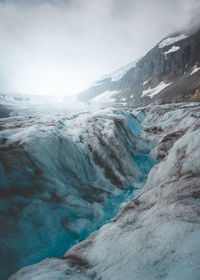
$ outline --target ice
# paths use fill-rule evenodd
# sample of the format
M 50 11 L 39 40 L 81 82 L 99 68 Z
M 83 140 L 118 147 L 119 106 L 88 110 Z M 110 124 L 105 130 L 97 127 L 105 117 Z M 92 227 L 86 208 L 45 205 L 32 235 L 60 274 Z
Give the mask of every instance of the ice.
M 142 127 L 141 122 L 137 114 L 137 120 L 136 118 L 134 122 L 132 122 L 132 116 L 131 114 L 127 112 L 123 112 L 120 111 L 116 113 L 119 114 L 125 117 L 125 118 L 130 129 L 133 134 L 137 137 L 139 136 L 141 131 L 143 130 L 143 125 Z
M 180 34 L 180 35 L 172 37 L 169 37 L 163 40 L 159 43 L 159 48 L 163 48 L 167 46 L 171 45 L 179 41 L 187 38 L 188 36 L 185 34 Z
M 165 56 L 170 53 L 172 53 L 177 51 L 181 48 L 178 46 L 172 46 L 169 50 L 163 53 Z
M 22 118 L 18 117 L 6 119 L 1 119 L 0 144 L 0 167 L 1 181 L 0 188 L 1 204 L 0 208 L 1 212 L 0 221 L 3 229 L 0 233 L 2 247 L 0 256 L 1 278 L 6 278 L 11 273 L 24 266 L 32 264 L 48 257 L 60 257 L 69 248 L 86 237 L 115 215 L 120 209 L 122 202 L 128 203 L 134 196 L 135 189 L 144 185 L 149 171 L 154 162 L 149 155 L 152 146 L 139 137 L 140 132 L 144 129 L 136 117 L 129 112 L 112 109 L 100 109 L 96 111 L 56 115 L 42 115 Z M 145 170 L 140 163 L 145 156 Z M 13 259 L 10 254 L 12 249 Z
M 146 96 L 150 96 L 148 97 L 152 98 L 156 95 L 162 90 L 171 84 L 171 83 L 166 84 L 162 81 L 163 82 L 159 82 L 161 83 L 159 84 L 154 88 L 150 88 L 150 86 L 147 90 L 143 90 L 141 97 L 142 95 L 142 97 Z
M 18 120 L 23 118 L 24 120 L 28 118 L 35 117 L 51 117 L 57 115 L 68 114 L 76 112 L 86 112 L 92 109 L 99 109 L 99 104 L 92 104 L 92 105 L 84 103 L 86 102 L 81 102 L 77 100 L 76 96 L 59 97 L 53 96 L 41 96 L 27 95 L 18 93 L 6 94 L 0 93 L 0 104 L 6 106 L 9 110 L 9 116 L 13 118 L 17 117 Z
M 129 143 L 130 139 L 126 126 L 121 124 L 131 122 L 131 118 L 135 117 L 132 126 L 133 132 L 135 132 L 134 125 L 139 131 L 134 135 L 139 140 L 137 150 L 141 152 L 143 157 L 137 159 L 138 155 L 133 155 L 134 161 L 143 172 L 149 168 L 145 158 L 145 147 L 150 138 L 155 140 L 154 156 L 158 157 L 161 151 L 165 154 L 160 158 L 158 163 L 152 167 L 142 192 L 122 209 L 117 216 L 88 237 L 87 239 L 76 245 L 66 252 L 63 259 L 47 259 L 40 263 L 23 269 L 9 279 L 12 280 L 30 280 L 55 279 L 97 279 L 108 280 L 112 279 L 119 280 L 124 279 L 151 280 L 160 279 L 167 280 L 176 279 L 187 280 L 199 280 L 199 265 L 200 243 L 199 239 L 200 229 L 200 220 L 199 216 L 200 204 L 199 186 L 200 178 L 200 145 L 200 128 L 199 124 L 200 114 L 200 107 L 198 103 L 184 104 L 177 104 L 155 105 L 138 109 L 122 111 L 118 110 L 110 111 L 109 120 L 106 125 L 106 132 L 112 125 L 111 120 L 115 114 L 115 121 L 123 139 L 127 140 L 126 148 L 130 149 Z M 110 133 L 108 139 L 113 144 L 113 140 L 116 134 Z M 102 127 L 104 123 L 98 119 L 97 123 Z M 138 181 L 135 186 L 143 187 Z M 143 119 L 142 123 L 134 121 Z M 121 204 L 126 200 L 124 195 Z

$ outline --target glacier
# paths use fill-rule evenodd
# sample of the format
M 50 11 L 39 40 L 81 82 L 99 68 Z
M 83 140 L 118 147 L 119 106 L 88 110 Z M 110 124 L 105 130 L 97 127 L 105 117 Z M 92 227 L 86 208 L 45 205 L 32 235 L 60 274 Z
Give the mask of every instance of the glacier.
M 98 118 L 96 122 L 103 127 L 103 135 L 107 135 L 112 148 L 120 153 L 114 165 L 116 177 L 126 185 L 128 181 L 123 179 L 123 173 L 118 172 L 116 163 L 120 160 L 120 170 L 127 170 L 126 178 L 138 180 L 145 169 L 141 170 L 141 165 L 137 163 L 144 160 L 136 157 L 140 155 L 152 158 L 156 161 L 148 174 L 149 168 L 146 174 L 147 180 L 144 186 L 133 200 L 122 208 L 116 216 L 91 234 L 83 241 L 70 248 L 61 258 L 48 258 L 39 263 L 23 268 L 8 279 L 11 280 L 55 280 L 78 279 L 82 280 L 97 279 L 108 280 L 112 279 L 119 280 L 123 279 L 130 280 L 153 280 L 157 279 L 172 280 L 178 279 L 185 280 L 191 279 L 195 280 L 199 279 L 200 264 L 199 260 L 200 250 L 199 236 L 200 232 L 200 194 L 199 190 L 200 176 L 200 128 L 199 124 L 200 114 L 200 103 L 156 105 L 144 107 L 133 110 L 114 111 L 106 110 L 102 113 L 111 127 L 113 123 L 110 119 L 117 119 L 117 126 L 113 126 L 121 133 L 113 137 L 112 130 L 107 130 L 107 125 Z M 77 129 L 74 135 L 70 129 L 70 134 L 77 142 L 82 128 L 82 120 L 78 117 L 72 121 L 77 124 Z M 122 146 L 130 154 L 122 158 L 121 152 L 115 143 L 117 137 L 122 137 L 120 148 L 124 140 L 129 142 Z M 92 152 L 95 146 L 95 152 L 99 151 L 99 146 L 92 137 Z M 135 135 L 130 131 L 136 126 L 138 130 Z M 113 189 L 118 192 L 122 187 Z M 85 126 L 90 130 L 91 124 Z M 131 132 L 131 140 L 127 136 Z M 128 126 L 133 123 L 132 129 Z M 84 134 L 82 142 L 86 139 Z M 129 158 L 131 154 L 132 164 Z M 130 122 L 132 117 L 134 121 Z M 121 121 L 125 126 L 121 125 Z
M 141 123 L 145 118 L 145 114 L 139 111 L 101 108 L 95 111 L 67 112 L 60 107 L 59 114 L 45 111 L 45 106 L 41 106 L 38 100 L 29 102 L 23 98 L 19 100 L 13 99 L 13 104 L 9 99 L 13 112 L 10 117 L 0 119 L 0 195 L 1 199 L 0 210 L 0 221 L 1 225 L 0 236 L 1 241 L 0 254 L 0 279 L 5 279 L 14 272 L 25 266 L 33 264 L 49 257 L 59 258 L 70 248 L 86 238 L 93 232 L 109 221 L 125 206 L 140 193 L 147 179 L 148 173 L 157 160 L 150 155 L 155 144 L 140 137 L 140 132 L 146 128 Z

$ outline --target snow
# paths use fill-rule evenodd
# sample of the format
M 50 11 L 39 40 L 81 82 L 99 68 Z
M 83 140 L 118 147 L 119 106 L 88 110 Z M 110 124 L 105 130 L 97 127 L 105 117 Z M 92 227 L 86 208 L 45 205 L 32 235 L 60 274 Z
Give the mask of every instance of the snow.
M 102 102 L 100 103 L 104 102 L 102 103 L 107 102 L 114 102 L 116 101 L 115 96 L 116 95 L 119 93 L 120 93 L 120 91 L 114 90 L 112 91 L 106 91 L 91 99 L 92 104 L 93 103 L 97 103 Z
M 166 84 L 162 81 L 163 82 L 159 82 L 161 83 L 159 84 L 154 88 L 150 88 L 150 86 L 147 90 L 143 90 L 141 97 L 148 96 L 151 98 L 152 98 L 165 88 L 171 84 L 171 83 Z
M 130 63 L 125 66 L 122 67 L 115 71 L 110 74 L 111 80 L 112 82 L 120 80 L 130 69 L 135 68 L 137 63 L 139 60 L 135 61 L 134 61 Z
M 191 75 L 192 75 L 200 70 L 200 66 L 199 68 L 196 64 L 192 69 L 192 70 L 190 74 Z
M 110 78 L 112 82 L 118 81 L 119 80 L 130 70 L 136 67 L 136 64 L 143 58 L 141 57 L 135 61 L 133 61 L 126 65 L 116 70 L 111 73 L 107 74 L 103 76 L 99 79 L 92 85 L 90 86 L 96 86 L 102 82 L 103 82 L 104 79 L 106 79 Z
M 179 41 L 187 38 L 188 36 L 184 34 L 179 34 L 181 35 L 165 38 L 167 39 L 162 40 L 159 44 L 159 48 L 163 48 L 167 46 L 171 45 Z
M 134 61 L 120 68 L 109 74 L 104 75 L 100 80 L 103 80 L 107 78 L 111 78 L 111 80 L 112 82 L 120 80 L 130 69 L 135 68 L 138 61 L 139 60 L 135 61 Z
M 178 46 L 172 46 L 169 50 L 163 53 L 164 55 L 168 55 L 167 54 L 175 52 L 179 50 L 181 48 Z
M 27 95 L 18 93 L 6 94 L 0 93 L 0 104 L 4 105 L 11 110 L 10 116 L 18 116 L 18 118 L 36 117 L 41 116 L 48 116 L 58 114 L 68 114 L 74 112 L 79 112 L 91 110 L 90 105 L 83 102 L 77 100 L 76 96 L 59 97 L 53 96 L 41 96 Z M 94 108 L 94 103 L 92 107 Z
M 160 150 L 165 150 L 165 157 L 151 169 L 147 182 L 139 196 L 126 206 L 111 222 L 106 224 L 82 242 L 73 247 L 64 255 L 64 259 L 48 259 L 38 264 L 23 269 L 9 279 L 12 280 L 25 280 L 66 279 L 66 274 L 68 279 L 97 279 L 108 280 L 112 279 L 119 280 L 124 279 L 151 280 L 160 279 L 167 280 L 176 279 L 187 280 L 199 280 L 200 228 L 200 222 L 199 211 L 200 207 L 199 192 L 200 168 L 200 148 L 199 144 L 200 138 L 200 129 L 199 125 L 200 113 L 200 104 L 178 104 L 156 105 L 133 110 L 133 115 L 147 114 L 142 124 L 149 128 L 139 133 L 143 140 L 155 139 L 156 147 L 155 157 Z M 118 111 L 119 116 L 130 117 L 131 110 L 127 113 Z
M 143 84 L 143 86 L 147 84 L 149 82 L 150 78 L 146 80 Z

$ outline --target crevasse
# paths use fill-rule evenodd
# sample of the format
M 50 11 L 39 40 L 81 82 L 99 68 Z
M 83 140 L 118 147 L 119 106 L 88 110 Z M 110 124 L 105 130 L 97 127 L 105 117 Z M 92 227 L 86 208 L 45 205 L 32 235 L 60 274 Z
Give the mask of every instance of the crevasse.
M 35 263 L 47 257 L 60 257 L 74 244 L 84 239 L 92 232 L 114 217 L 125 204 L 129 202 L 138 194 L 145 183 L 149 172 L 154 163 L 149 154 L 153 145 L 140 138 L 139 133 L 143 128 L 140 122 L 144 119 L 144 115 L 116 110 L 102 110 L 96 113 L 82 113 L 74 115 L 20 119 L 1 119 L 0 144 L 0 173 L 1 177 L 0 190 L 1 203 L 0 208 L 0 216 L 1 230 L 0 279 L 4 279 L 22 267 Z

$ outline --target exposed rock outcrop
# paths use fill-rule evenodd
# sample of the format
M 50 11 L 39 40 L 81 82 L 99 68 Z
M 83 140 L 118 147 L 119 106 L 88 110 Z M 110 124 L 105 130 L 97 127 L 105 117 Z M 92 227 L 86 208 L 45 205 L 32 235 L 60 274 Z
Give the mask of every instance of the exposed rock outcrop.
M 128 71 L 126 66 L 123 75 L 120 75 L 118 79 L 111 77 L 114 74 L 108 75 L 104 78 L 98 80 L 95 84 L 85 91 L 79 94 L 79 98 L 84 101 L 95 101 L 96 96 L 102 96 L 102 102 L 106 102 L 105 94 L 108 96 L 112 96 L 113 104 L 135 107 L 154 103 L 158 104 L 187 101 L 196 93 L 196 89 L 200 87 L 200 51 L 200 30 L 193 32 L 187 32 L 184 34 L 173 34 L 164 39 L 158 44 L 136 63 L 131 65 L 128 69 Z M 193 97 L 190 101 L 199 101 L 199 98 Z M 99 97 L 98 102 L 101 100 Z

